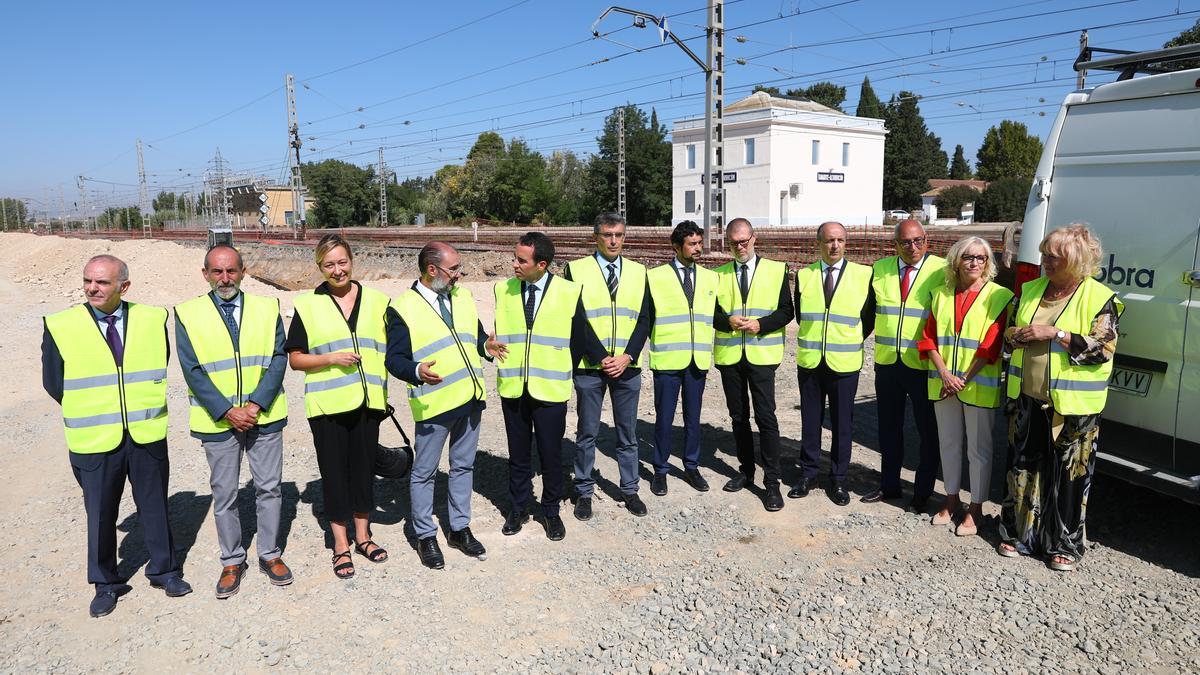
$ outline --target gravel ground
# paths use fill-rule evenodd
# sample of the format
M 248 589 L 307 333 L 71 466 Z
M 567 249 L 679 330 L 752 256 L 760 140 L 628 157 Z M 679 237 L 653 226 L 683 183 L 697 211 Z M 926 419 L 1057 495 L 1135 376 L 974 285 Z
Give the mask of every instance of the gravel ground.
M 119 519 L 120 555 L 134 589 L 108 618 L 88 618 L 83 506 L 66 460 L 57 406 L 32 383 L 12 377 L 0 383 L 0 422 L 7 431 L 0 449 L 7 489 L 0 491 L 0 523 L 10 535 L 0 554 L 10 582 L 0 590 L 0 672 L 308 670 L 342 665 L 350 670 L 489 672 L 986 672 L 1200 672 L 1200 551 L 1195 530 L 1200 509 L 1100 476 L 1090 497 L 1090 551 L 1075 574 L 1053 573 L 1038 561 L 997 557 L 994 518 L 986 518 L 980 537 L 959 538 L 921 517 L 884 504 L 836 507 L 818 491 L 772 515 L 761 508 L 761 490 L 730 495 L 719 489 L 736 464 L 717 372 L 712 373 L 705 400 L 703 469 L 714 489 L 702 495 L 673 477 L 668 497 L 655 497 L 642 485 L 650 516 L 635 519 L 615 501 L 616 462 L 607 451 L 600 458 L 595 518 L 583 524 L 566 515 L 567 539 L 550 543 L 535 522 L 513 538 L 500 535 L 506 491 L 506 447 L 496 398 L 486 414 L 477 466 L 473 529 L 490 552 L 486 561 L 472 560 L 447 547 L 444 571 L 422 569 L 409 542 L 407 486 L 380 480 L 374 534 L 393 554 L 382 566 L 355 557 L 358 575 L 348 583 L 333 578 L 311 435 L 299 415 L 285 433 L 283 541 L 297 582 L 279 589 L 251 569 L 238 596 L 220 602 L 211 594 L 220 566 L 210 508 L 207 467 L 199 443 L 187 436 L 183 377 L 170 369 L 172 489 L 170 501 L 176 544 L 196 593 L 174 600 L 151 588 L 138 570 L 148 559 L 128 492 Z M 17 373 L 37 373 L 42 315 L 73 303 L 81 261 L 105 248 L 131 261 L 134 299 L 168 306 L 204 291 L 198 261 L 198 251 L 163 242 L 88 242 L 3 234 L 0 299 L 19 318 L 0 340 Z M 862 495 L 878 481 L 872 375 L 868 365 L 859 386 L 850 490 Z M 795 477 L 800 427 L 794 368 L 783 367 L 778 382 L 786 480 Z M 650 377 L 646 377 L 641 405 L 642 473 L 648 478 L 653 418 Z M 286 381 L 292 410 L 302 411 L 300 378 L 291 372 Z M 245 538 L 254 534 L 250 487 L 243 489 Z M 372 285 L 395 295 L 411 281 L 382 280 Z M 289 294 L 249 280 L 246 290 L 288 298 Z M 444 518 L 445 462 L 438 483 L 438 518 Z M 565 460 L 573 449 L 574 411 L 568 417 Z M 999 498 L 1003 460 L 997 456 L 993 498 Z M 601 449 L 612 448 L 612 428 L 604 424 Z M 473 288 L 486 306 L 486 283 Z M 395 430 L 385 430 L 385 442 L 397 442 Z

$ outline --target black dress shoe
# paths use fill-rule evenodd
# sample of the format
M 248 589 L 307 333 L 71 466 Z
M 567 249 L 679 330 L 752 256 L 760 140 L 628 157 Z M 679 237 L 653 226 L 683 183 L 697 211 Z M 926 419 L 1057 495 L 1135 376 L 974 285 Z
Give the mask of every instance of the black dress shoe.
M 905 506 L 905 511 L 911 513 L 924 513 L 926 510 L 928 500 L 928 496 L 922 497 L 918 497 L 914 496 L 912 500 Z
M 560 541 L 565 538 L 566 531 L 564 522 L 559 515 L 554 515 L 545 517 L 545 526 L 547 537 L 552 541 Z
M 751 481 L 743 474 L 739 474 L 728 481 L 723 487 L 723 491 L 732 493 L 742 490 Z
M 849 504 L 850 500 L 849 494 L 840 483 L 832 483 L 827 489 L 827 494 L 830 500 L 837 506 L 845 506 Z
M 766 487 L 766 494 L 764 500 L 765 509 L 769 512 L 775 512 L 781 510 L 785 504 L 779 488 L 778 484 L 773 484 Z
M 486 550 L 482 543 L 477 540 L 473 535 L 469 527 L 465 527 L 461 530 L 456 531 L 451 530 L 447 536 L 447 540 L 450 547 L 457 549 L 469 556 L 482 560 L 486 560 Z
M 150 586 L 164 590 L 167 597 L 178 597 L 186 595 L 192 592 L 192 587 L 181 577 L 178 576 L 169 578 L 162 582 L 152 582 Z
M 215 594 L 218 599 L 225 599 L 234 595 L 238 592 L 243 575 L 248 568 L 248 564 L 243 561 L 242 563 L 223 567 L 216 586 Z
M 108 615 L 115 609 L 119 597 L 129 592 L 132 588 L 124 584 L 104 590 L 97 590 L 94 597 L 89 606 L 89 613 L 91 617 L 96 618 Z
M 582 521 L 590 520 L 593 514 L 591 497 L 579 497 L 574 507 L 573 515 L 576 519 Z
M 807 497 L 810 491 L 809 479 L 805 478 L 800 478 L 798 482 L 791 488 L 787 494 L 788 497 L 793 499 Z
M 650 488 L 653 495 L 660 496 L 665 496 L 668 492 L 666 474 L 655 474 L 652 478 Z
M 502 534 L 507 536 L 514 535 L 522 529 L 523 524 L 529 520 L 529 514 L 523 511 L 521 512 L 515 512 L 511 513 L 507 516 L 502 528 Z
M 442 569 L 444 566 L 444 557 L 437 542 L 436 536 L 431 536 L 419 540 L 417 548 L 421 563 L 427 567 L 433 569 Z
M 900 499 L 903 495 L 902 491 L 885 491 L 881 489 L 877 489 L 860 498 L 861 503 L 876 503 L 882 501 Z
M 691 470 L 685 470 L 684 475 L 684 479 L 691 487 L 700 492 L 705 492 L 709 491 L 709 485 L 698 470 L 695 469 Z
M 626 495 L 624 499 L 624 505 L 634 516 L 643 517 L 647 514 L 647 508 L 644 503 L 636 493 L 631 495 Z

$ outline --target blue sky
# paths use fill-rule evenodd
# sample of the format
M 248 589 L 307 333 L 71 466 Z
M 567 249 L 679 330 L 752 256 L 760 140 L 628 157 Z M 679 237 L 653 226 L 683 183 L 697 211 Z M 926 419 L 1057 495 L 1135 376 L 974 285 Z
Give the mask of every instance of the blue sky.
M 287 147 L 284 74 L 295 74 L 305 161 L 334 158 L 374 164 L 382 144 L 388 164 L 401 177 L 427 175 L 446 163 L 459 163 L 478 133 L 488 130 L 524 138 L 546 155 L 559 148 L 589 153 L 607 112 L 625 102 L 656 108 L 662 122 L 703 113 L 703 76 L 682 51 L 672 45 L 640 51 L 658 45 L 658 31 L 633 29 L 627 17 L 612 15 L 599 26 L 605 39 L 592 39 L 591 26 L 609 2 L 549 0 L 463 0 L 453 3 L 249 3 L 129 2 L 9 3 L 4 10 L 5 35 L 0 41 L 0 196 L 27 197 L 32 208 L 58 214 L 60 200 L 72 214 L 80 197 L 75 177 L 84 175 L 87 203 L 94 207 L 137 203 L 136 139 L 142 138 L 149 192 L 197 190 L 218 146 L 231 169 L 282 178 Z M 758 82 L 786 89 L 828 79 L 848 87 L 845 109 L 853 114 L 862 77 L 868 74 L 881 100 L 903 89 L 922 94 L 921 111 L 949 154 L 961 143 L 972 161 L 986 129 L 1004 119 L 1018 119 L 1044 138 L 1058 103 L 1073 87 L 1079 28 L 1090 28 L 1091 45 L 1134 50 L 1156 48 L 1200 18 L 1200 0 L 1014 0 L 1010 2 L 893 2 L 889 0 L 726 0 L 727 100 L 739 100 Z M 702 35 L 705 0 L 622 0 L 623 5 L 670 17 L 668 26 L 683 39 Z M 704 39 L 687 42 L 703 58 Z M 1090 75 L 1089 82 L 1111 81 L 1114 75 Z

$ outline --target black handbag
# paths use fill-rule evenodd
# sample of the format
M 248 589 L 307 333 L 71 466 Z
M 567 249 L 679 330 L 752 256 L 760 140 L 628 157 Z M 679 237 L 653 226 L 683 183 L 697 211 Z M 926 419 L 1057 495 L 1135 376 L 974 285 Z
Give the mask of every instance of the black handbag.
M 404 442 L 403 446 L 395 448 L 379 444 L 376 456 L 374 471 L 376 475 L 382 478 L 401 479 L 407 476 L 413 464 L 415 454 L 407 435 L 394 415 L 394 408 L 388 404 L 387 413 L 401 435 Z

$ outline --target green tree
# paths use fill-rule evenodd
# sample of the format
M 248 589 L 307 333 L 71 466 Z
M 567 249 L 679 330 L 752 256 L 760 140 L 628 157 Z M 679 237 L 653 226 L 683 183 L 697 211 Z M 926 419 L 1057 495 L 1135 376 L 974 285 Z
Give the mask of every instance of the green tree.
M 935 199 L 934 203 L 937 208 L 939 218 L 958 218 L 961 214 L 962 207 L 967 204 L 974 203 L 979 199 L 981 192 L 968 185 L 956 185 L 943 189 Z
M 1025 124 L 1004 119 L 1000 124 L 989 129 L 977 154 L 976 174 L 980 180 L 994 181 L 1004 178 L 1032 178 L 1042 153 L 1043 145 L 1039 138 L 1029 134 Z
M 26 205 L 21 199 L 7 198 L 0 198 L 0 212 L 2 216 L 0 223 L 5 229 L 14 229 L 23 226 L 29 219 Z
M 959 143 L 955 148 L 949 171 L 949 178 L 957 180 L 971 180 L 973 176 L 969 162 L 965 159 L 963 146 Z
M 586 222 L 582 215 L 588 211 L 586 188 L 588 166 L 575 153 L 569 150 L 553 152 L 546 161 L 546 182 L 552 198 L 542 221 L 559 225 L 578 224 Z M 587 220 L 594 218 L 592 214 Z
M 921 194 L 929 189 L 929 178 L 946 178 L 948 157 L 941 147 L 941 139 L 928 130 L 917 103 L 919 97 L 911 92 L 902 92 L 891 98 L 883 114 L 888 132 L 885 140 L 883 196 L 886 208 L 914 209 L 921 207 Z
M 143 219 L 139 206 L 134 205 L 123 207 L 108 207 L 96 219 L 97 227 L 103 229 L 120 229 L 124 230 L 135 229 L 143 227 Z
M 1200 18 L 1192 27 L 1183 31 L 1177 36 L 1163 44 L 1164 48 L 1200 43 Z M 1180 70 L 1196 68 L 1200 68 L 1200 59 L 1189 59 L 1168 64 L 1169 69 L 1174 70 Z
M 1002 222 L 1023 220 L 1032 182 L 1031 178 L 1017 177 L 1006 177 L 989 184 L 976 201 L 975 222 Z
M 652 109 L 650 116 L 635 106 L 625 106 L 627 220 L 632 225 L 661 225 L 669 222 L 671 215 L 671 187 L 672 173 L 671 144 L 666 140 L 667 128 L 658 122 L 656 111 Z M 589 196 L 587 213 L 581 213 L 583 220 L 590 220 L 598 211 L 616 211 L 618 141 L 617 113 L 615 109 L 605 120 L 603 133 L 597 140 L 600 152 L 589 161 L 588 192 Z
M 155 212 L 172 211 L 176 210 L 177 206 L 177 195 L 173 192 L 161 191 L 152 199 L 152 207 Z
M 316 201 L 316 205 L 308 215 L 308 226 L 317 228 L 362 226 L 378 214 L 378 187 L 374 183 L 374 168 L 363 168 L 347 162 L 331 159 L 320 162 L 304 164 L 302 172 L 310 193 Z
M 525 223 L 532 223 L 548 210 L 549 192 L 545 177 L 545 159 L 521 139 L 511 139 L 505 153 L 497 162 L 489 201 L 496 210 L 487 217 Z
M 774 86 L 767 86 L 758 83 L 753 89 L 752 94 L 761 91 L 765 92 L 774 97 L 780 97 L 782 94 L 779 88 Z
M 423 204 L 427 191 L 432 188 L 433 178 L 416 177 L 407 179 L 399 183 L 394 180 L 387 187 L 387 192 L 389 219 L 393 224 L 409 224 L 413 222 L 417 213 L 422 212 Z
M 806 99 L 826 106 L 835 110 L 842 111 L 841 106 L 846 97 L 846 88 L 827 81 L 816 83 L 806 88 L 788 90 L 787 95 Z
M 860 89 L 859 99 L 855 114 L 858 117 L 881 119 L 884 117 L 884 106 L 873 90 L 868 77 L 864 76 Z

